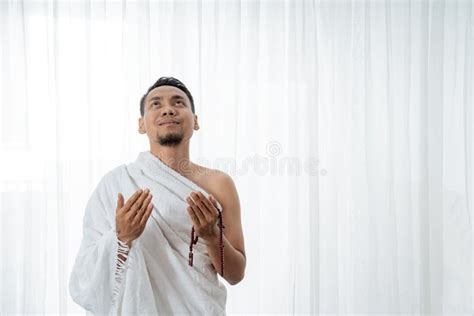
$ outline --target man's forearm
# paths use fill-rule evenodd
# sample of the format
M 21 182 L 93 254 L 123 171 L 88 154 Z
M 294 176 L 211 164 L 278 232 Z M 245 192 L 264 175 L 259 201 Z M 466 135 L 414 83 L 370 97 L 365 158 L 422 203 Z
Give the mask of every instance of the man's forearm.
M 239 283 L 243 278 L 245 273 L 246 259 L 242 253 L 233 247 L 223 234 L 224 256 L 224 278 L 232 285 Z M 206 240 L 207 249 L 213 265 L 215 269 L 219 274 L 221 273 L 220 260 L 219 235 L 217 237 L 210 240 Z

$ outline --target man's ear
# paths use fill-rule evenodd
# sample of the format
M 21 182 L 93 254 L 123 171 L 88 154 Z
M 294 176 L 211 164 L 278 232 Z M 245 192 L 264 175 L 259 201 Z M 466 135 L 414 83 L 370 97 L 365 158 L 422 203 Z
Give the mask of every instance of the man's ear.
M 141 134 L 145 134 L 146 132 L 144 125 L 143 118 L 144 117 L 140 117 L 138 121 L 138 126 L 139 124 L 138 131 Z
M 198 117 L 195 113 L 194 115 L 194 130 L 199 130 L 200 126 L 199 128 Z

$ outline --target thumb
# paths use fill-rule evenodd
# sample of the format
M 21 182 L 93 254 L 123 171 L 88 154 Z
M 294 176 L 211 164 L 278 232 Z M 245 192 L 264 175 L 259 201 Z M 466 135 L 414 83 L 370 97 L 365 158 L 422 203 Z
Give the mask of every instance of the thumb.
M 218 207 L 217 203 L 215 199 L 211 193 L 210 198 L 210 200 L 216 208 Z
M 117 208 L 117 210 L 123 207 L 124 203 L 124 198 L 122 194 L 120 193 L 118 193 Z

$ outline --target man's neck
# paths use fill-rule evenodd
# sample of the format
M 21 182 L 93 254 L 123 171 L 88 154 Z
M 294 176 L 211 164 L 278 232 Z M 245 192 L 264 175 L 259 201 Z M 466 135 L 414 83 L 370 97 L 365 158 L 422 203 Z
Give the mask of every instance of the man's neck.
M 171 147 L 165 146 L 167 147 L 162 146 L 160 147 L 155 147 L 150 149 L 151 153 L 160 159 L 164 163 L 171 168 L 182 175 L 189 175 L 193 173 L 194 164 L 190 161 L 189 156 L 189 147 L 181 146 Z

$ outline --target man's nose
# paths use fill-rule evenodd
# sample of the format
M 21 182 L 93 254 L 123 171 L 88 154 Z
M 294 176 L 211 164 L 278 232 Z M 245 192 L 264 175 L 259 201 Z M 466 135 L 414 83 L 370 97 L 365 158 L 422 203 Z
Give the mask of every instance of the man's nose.
M 174 115 L 176 113 L 175 109 L 171 106 L 168 106 L 163 110 L 162 115 Z

